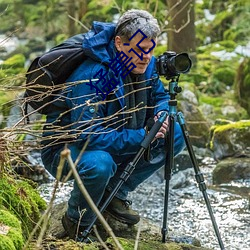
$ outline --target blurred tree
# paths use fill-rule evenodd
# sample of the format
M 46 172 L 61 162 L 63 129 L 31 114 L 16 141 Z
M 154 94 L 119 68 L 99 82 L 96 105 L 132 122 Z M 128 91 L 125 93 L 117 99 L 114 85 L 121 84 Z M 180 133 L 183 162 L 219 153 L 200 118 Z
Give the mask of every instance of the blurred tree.
M 169 12 L 168 11 L 167 24 L 168 46 L 168 50 L 174 51 L 178 53 L 183 52 L 188 52 L 194 61 L 195 60 L 196 54 L 196 46 L 195 23 L 195 9 L 194 11 L 195 0 L 190 0 L 186 1 L 182 0 L 178 1 L 172 0 L 167 0 L 167 4 Z
M 68 35 L 70 36 L 74 36 L 72 35 L 76 34 L 76 24 L 75 19 L 76 21 L 78 17 L 76 15 L 76 1 L 74 0 L 69 0 L 67 4 L 68 15 L 70 16 L 68 23 Z

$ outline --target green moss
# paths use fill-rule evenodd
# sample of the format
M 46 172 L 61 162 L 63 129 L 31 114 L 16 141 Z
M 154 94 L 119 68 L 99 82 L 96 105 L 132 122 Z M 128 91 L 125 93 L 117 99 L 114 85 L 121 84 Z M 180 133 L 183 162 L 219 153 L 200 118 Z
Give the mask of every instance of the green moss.
M 12 240 L 6 235 L 1 235 L 0 233 L 0 249 L 5 250 L 16 250 L 15 246 Z
M 237 121 L 242 120 L 250 118 L 249 117 L 246 110 L 242 107 L 240 105 L 237 101 L 232 91 L 226 91 L 226 92 L 220 95 L 216 95 L 212 96 L 207 94 L 208 93 L 199 93 L 198 97 L 199 99 L 199 103 L 200 105 L 205 104 L 211 105 L 213 108 L 211 113 L 207 115 L 207 118 L 213 121 L 220 118 L 223 119 L 227 119 L 233 121 Z M 230 109 L 225 115 L 225 113 L 227 110 L 224 108 L 228 106 L 234 108 L 230 113 Z M 233 110 L 234 110 L 236 111 L 234 113 Z
M 5 226 L 9 226 L 8 232 L 5 236 L 0 238 L 0 249 L 21 249 L 23 245 L 24 242 L 22 234 L 21 224 L 19 220 L 12 214 L 9 211 L 1 209 L 0 212 L 0 224 L 4 225 Z M 0 236 L 4 236 L 2 235 L 0 235 Z
M 22 231 L 20 230 L 21 231 L 16 231 L 16 229 L 12 228 L 11 228 L 7 236 L 11 239 L 16 249 L 21 249 L 24 244 L 23 236 L 22 235 Z
M 33 230 L 35 223 L 39 220 L 40 216 L 40 211 L 45 209 L 46 205 L 45 201 L 41 198 L 36 190 L 30 185 L 26 182 L 21 180 L 15 180 L 7 176 L 3 176 L 5 177 L 0 179 L 0 206 L 3 206 L 16 216 L 21 222 L 23 233 L 25 238 L 27 238 L 28 234 Z
M 67 39 L 68 39 L 68 36 L 65 34 L 60 34 L 56 36 L 55 41 L 56 45 L 58 45 L 63 42 Z
M 6 84 L 9 86 L 18 86 L 22 84 L 25 80 L 25 73 L 26 71 L 24 67 L 25 67 L 25 56 L 22 54 L 17 54 L 13 56 L 4 61 L 1 65 L 0 82 L 1 85 L 5 85 Z
M 220 126 L 215 126 L 215 128 L 214 133 L 218 133 L 227 131 L 233 129 L 241 130 L 242 129 L 249 128 L 250 126 L 250 121 L 240 121 L 238 122 L 232 123 Z
M 21 225 L 20 221 L 15 217 L 17 216 L 15 216 L 6 210 L 1 209 L 0 212 L 0 221 L 4 224 L 11 227 L 15 228 L 19 230 L 21 230 Z

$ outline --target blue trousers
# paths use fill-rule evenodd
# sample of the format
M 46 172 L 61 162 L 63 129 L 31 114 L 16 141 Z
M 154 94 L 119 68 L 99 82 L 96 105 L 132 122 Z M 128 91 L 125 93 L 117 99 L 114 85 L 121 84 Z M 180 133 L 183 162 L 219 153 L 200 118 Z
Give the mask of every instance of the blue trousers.
M 110 191 L 116 186 L 120 179 L 120 176 L 124 169 L 130 161 L 132 161 L 135 155 L 117 156 L 112 155 L 107 152 L 99 150 L 94 150 L 92 151 L 85 151 L 82 155 L 77 165 L 77 170 L 83 183 L 96 205 L 99 204 L 106 189 Z M 125 200 L 129 192 L 133 191 L 140 184 L 165 164 L 166 149 L 164 147 L 164 139 L 158 139 L 151 151 L 151 160 L 146 162 L 142 156 L 134 170 L 126 182 L 122 185 L 117 194 L 116 197 Z M 87 226 L 92 222 L 94 215 L 78 187 L 77 183 L 75 182 L 68 204 L 68 216 L 77 222 L 80 217 L 80 212 L 86 209 L 86 211 L 81 219 L 81 226 Z M 55 177 L 60 158 L 60 153 L 62 149 L 55 150 L 51 147 L 42 151 L 42 158 L 45 168 Z M 174 151 L 175 156 L 184 149 L 185 143 L 179 124 L 175 122 Z M 74 162 L 82 150 L 73 143 L 68 146 L 71 152 L 71 156 Z M 67 175 L 70 168 L 66 162 L 63 171 L 63 175 Z

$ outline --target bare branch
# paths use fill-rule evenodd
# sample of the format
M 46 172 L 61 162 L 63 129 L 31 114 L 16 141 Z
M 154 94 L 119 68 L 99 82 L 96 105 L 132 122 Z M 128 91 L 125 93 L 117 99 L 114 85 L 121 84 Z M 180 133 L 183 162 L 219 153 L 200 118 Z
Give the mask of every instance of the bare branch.
M 61 152 L 61 156 L 62 158 L 66 158 L 73 173 L 74 178 L 77 183 L 80 190 L 81 191 L 92 210 L 94 211 L 98 218 L 100 222 L 101 222 L 105 229 L 113 239 L 115 243 L 115 244 L 119 250 L 123 250 L 123 248 L 120 244 L 113 232 L 111 228 L 106 221 L 98 209 L 90 196 L 87 191 L 85 187 L 78 174 L 72 159 L 71 157 L 70 150 L 68 149 L 66 149 Z

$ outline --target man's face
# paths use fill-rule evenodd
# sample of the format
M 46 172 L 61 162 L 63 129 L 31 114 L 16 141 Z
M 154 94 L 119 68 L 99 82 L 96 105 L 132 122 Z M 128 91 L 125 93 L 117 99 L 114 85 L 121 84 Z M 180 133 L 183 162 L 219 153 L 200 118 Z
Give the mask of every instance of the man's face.
M 133 63 L 137 66 L 132 71 L 132 73 L 137 74 L 143 74 L 146 70 L 149 63 L 152 57 L 154 48 L 147 54 L 146 54 L 141 51 L 139 47 L 136 46 L 138 42 L 142 39 L 142 35 L 138 34 L 130 41 L 122 40 L 121 36 L 116 36 L 115 39 L 115 45 L 117 49 L 119 52 L 123 51 L 129 58 L 132 57 L 131 61 L 129 61 Z M 139 44 L 140 47 L 146 52 L 148 52 L 154 45 L 151 40 L 152 39 L 144 39 Z M 142 60 L 132 51 L 129 52 L 130 49 L 134 49 L 139 55 L 143 54 L 143 59 Z M 130 45 L 129 46 L 125 46 L 124 43 L 129 43 Z M 155 42 L 156 44 L 156 39 L 153 39 Z

